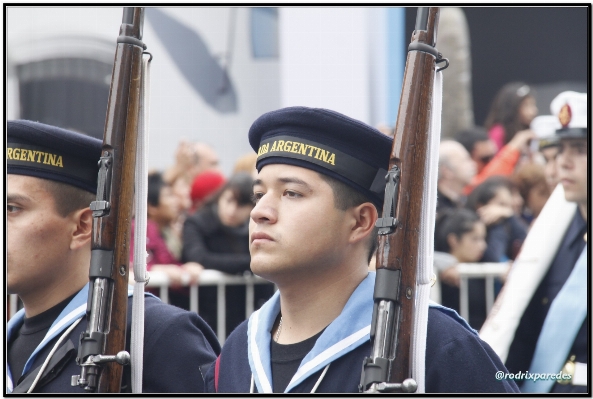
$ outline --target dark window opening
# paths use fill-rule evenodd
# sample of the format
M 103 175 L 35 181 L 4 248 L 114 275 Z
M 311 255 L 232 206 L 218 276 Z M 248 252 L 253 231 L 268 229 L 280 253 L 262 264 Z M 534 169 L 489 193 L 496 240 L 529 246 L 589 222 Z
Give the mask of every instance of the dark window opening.
M 20 118 L 41 122 L 77 131 L 98 138 L 102 140 L 106 113 L 112 69 L 112 65 L 89 59 L 61 58 L 34 62 L 18 66 L 17 71 L 19 82 Z

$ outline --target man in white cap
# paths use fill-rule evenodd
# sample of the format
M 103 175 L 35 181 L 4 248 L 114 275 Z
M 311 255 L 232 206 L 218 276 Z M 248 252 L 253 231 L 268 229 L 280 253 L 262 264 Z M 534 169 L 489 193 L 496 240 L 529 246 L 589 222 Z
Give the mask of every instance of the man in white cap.
M 542 115 L 535 117 L 530 126 L 530 129 L 535 132 L 537 139 L 533 141 L 536 147 L 542 155 L 545 168 L 544 171 L 545 177 L 550 191 L 554 190 L 559 181 L 558 180 L 556 168 L 556 156 L 558 152 L 558 144 L 559 138 L 555 133 L 555 131 L 561 128 L 558 117 L 553 115 Z
M 560 183 L 537 219 L 529 235 L 493 310 L 480 333 L 482 339 L 489 343 L 505 363 L 523 392 L 588 393 L 587 378 L 588 356 L 587 245 L 586 241 L 588 196 L 587 189 L 588 168 L 587 163 L 588 128 L 587 123 L 587 95 L 574 92 L 565 92 L 558 95 L 551 104 L 552 114 L 556 116 L 561 127 L 555 131 L 558 141 L 558 153 L 555 160 L 557 176 Z

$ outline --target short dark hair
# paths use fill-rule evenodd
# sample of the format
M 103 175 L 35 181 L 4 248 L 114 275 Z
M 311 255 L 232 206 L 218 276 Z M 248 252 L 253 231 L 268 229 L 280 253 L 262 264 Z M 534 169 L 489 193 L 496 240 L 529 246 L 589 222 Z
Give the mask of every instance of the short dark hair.
M 376 206 L 371 199 L 368 198 L 360 192 L 336 179 L 335 179 L 324 174 L 318 173 L 321 178 L 331 186 L 334 198 L 334 205 L 336 208 L 344 211 L 348 209 L 362 204 L 368 202 L 374 205 L 379 215 L 382 213 Z M 370 262 L 375 252 L 377 245 L 377 236 L 378 229 L 374 227 L 369 239 L 370 240 L 368 261 Z
M 168 184 L 163 180 L 162 173 L 158 172 L 153 172 L 148 175 L 147 194 L 147 204 L 155 207 L 159 206 L 160 200 L 160 194 L 163 187 L 168 186 Z
M 486 130 L 483 127 L 475 126 L 474 127 L 458 132 L 455 137 L 456 141 L 463 145 L 470 155 L 471 155 L 475 147 L 476 143 L 490 140 Z
M 461 238 L 466 233 L 471 231 L 476 223 L 480 221 L 479 216 L 472 210 L 461 208 L 452 208 L 440 212 L 436 219 L 435 225 L 434 242 L 434 250 L 441 252 L 450 253 L 451 249 L 447 239 L 450 234 L 454 234 L 456 237 Z
M 249 205 L 253 205 L 253 178 L 249 173 L 243 172 L 237 172 L 230 177 L 227 181 L 207 202 L 208 205 L 217 203 L 221 196 L 227 189 L 231 190 L 234 199 L 239 206 Z
M 466 207 L 475 211 L 480 207 L 487 204 L 495 197 L 500 188 L 507 188 L 512 193 L 515 186 L 508 177 L 496 175 L 498 176 L 492 176 L 474 188 L 467 198 Z
M 91 202 L 97 198 L 95 194 L 80 188 L 58 181 L 45 179 L 40 179 L 43 183 L 44 187 L 50 194 L 54 200 L 56 210 L 60 216 L 65 217 L 75 211 L 89 207 Z

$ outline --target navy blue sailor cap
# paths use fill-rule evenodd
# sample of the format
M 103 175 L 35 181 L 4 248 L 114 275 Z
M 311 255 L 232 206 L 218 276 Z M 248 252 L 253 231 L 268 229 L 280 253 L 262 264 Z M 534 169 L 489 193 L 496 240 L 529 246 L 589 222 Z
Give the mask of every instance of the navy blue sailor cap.
M 80 188 L 93 193 L 97 191 L 98 166 L 102 145 L 102 141 L 86 135 L 42 123 L 25 120 L 13 120 L 7 122 L 7 147 L 6 152 L 7 174 L 13 174 L 24 175 L 61 182 Z
M 251 146 L 258 154 L 256 165 L 258 172 L 267 164 L 287 164 L 313 170 L 338 180 L 362 193 L 380 209 L 384 199 L 385 182 L 393 140 L 367 124 L 334 111 L 319 108 L 289 107 L 266 113 L 259 117 L 252 125 L 249 131 L 249 141 Z

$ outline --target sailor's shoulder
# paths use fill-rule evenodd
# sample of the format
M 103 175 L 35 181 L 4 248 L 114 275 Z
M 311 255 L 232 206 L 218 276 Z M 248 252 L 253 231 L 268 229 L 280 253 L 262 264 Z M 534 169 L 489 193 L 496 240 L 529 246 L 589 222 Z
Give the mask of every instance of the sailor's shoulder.
M 441 341 L 449 339 L 464 337 L 465 336 L 478 338 L 478 332 L 471 327 L 466 320 L 461 317 L 455 310 L 439 305 L 430 305 L 428 315 L 428 324 L 427 328 L 428 332 L 428 339 L 437 338 Z

